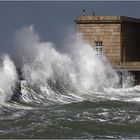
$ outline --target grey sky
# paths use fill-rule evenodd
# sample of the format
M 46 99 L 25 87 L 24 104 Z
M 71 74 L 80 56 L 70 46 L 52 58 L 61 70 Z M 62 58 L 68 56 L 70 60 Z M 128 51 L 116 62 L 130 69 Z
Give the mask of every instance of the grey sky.
M 139 1 L 135 2 L 118 2 L 120 1 L 115 2 L 111 1 L 105 2 L 104 1 L 100 2 L 91 1 L 85 2 L 84 1 L 78 2 L 80 1 L 74 2 L 60 1 L 54 2 L 56 1 L 48 2 L 50 1 L 34 2 L 26 2 L 28 1 L 20 2 L 21 1 L 13 2 L 4 2 L 0 1 L 0 49 L 2 50 L 6 50 L 8 49 L 11 42 L 11 37 L 13 37 L 15 31 L 25 26 L 29 26 L 29 25 L 33 24 L 35 29 L 40 35 L 43 40 L 53 41 L 58 47 L 61 44 L 59 43 L 64 41 L 63 40 L 68 32 L 72 30 L 75 31 L 75 25 L 74 20 L 77 16 L 82 15 L 82 9 L 85 8 L 86 10 L 86 14 L 88 15 L 92 15 L 93 10 L 95 10 L 97 15 L 120 15 L 133 17 L 140 18 L 140 3 Z

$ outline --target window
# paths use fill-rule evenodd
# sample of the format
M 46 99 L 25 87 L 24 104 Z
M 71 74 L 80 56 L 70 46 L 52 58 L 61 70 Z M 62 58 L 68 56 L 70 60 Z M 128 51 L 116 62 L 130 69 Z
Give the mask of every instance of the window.
M 96 55 L 100 56 L 101 54 L 102 56 L 102 42 L 101 41 L 97 41 L 95 42 L 96 46 L 95 47 Z

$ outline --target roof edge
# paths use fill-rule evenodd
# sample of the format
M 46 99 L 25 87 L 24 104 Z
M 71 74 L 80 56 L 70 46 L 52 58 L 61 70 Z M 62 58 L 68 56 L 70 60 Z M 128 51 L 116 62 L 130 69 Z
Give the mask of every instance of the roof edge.
M 78 24 L 83 23 L 115 23 L 113 22 L 118 23 L 127 22 L 136 23 L 140 23 L 140 19 L 132 18 L 133 17 L 119 16 L 78 16 L 75 21 L 77 24 L 80 23 Z

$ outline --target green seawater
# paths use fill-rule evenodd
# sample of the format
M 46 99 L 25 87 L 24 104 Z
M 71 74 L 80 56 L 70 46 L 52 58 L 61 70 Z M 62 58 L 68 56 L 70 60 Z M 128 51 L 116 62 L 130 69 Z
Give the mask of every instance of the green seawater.
M 118 101 L 100 101 L 96 102 L 84 101 L 80 102 L 60 105 L 52 105 L 46 106 L 40 105 L 36 106 L 31 109 L 15 108 L 10 108 L 2 106 L 0 110 L 0 138 L 6 138 L 6 139 L 10 138 L 17 139 L 15 138 L 21 139 L 25 138 L 50 139 L 88 139 L 92 138 L 97 139 L 106 139 L 113 138 L 117 139 L 130 138 L 140 138 L 140 103 L 134 103 Z

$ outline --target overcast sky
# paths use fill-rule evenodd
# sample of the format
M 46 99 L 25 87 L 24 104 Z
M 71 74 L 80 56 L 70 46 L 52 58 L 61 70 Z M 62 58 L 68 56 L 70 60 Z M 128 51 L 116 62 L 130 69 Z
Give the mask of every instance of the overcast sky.
M 20 2 L 4 2 L 0 1 L 0 47 L 1 51 L 2 49 L 6 50 L 8 48 L 7 46 L 11 43 L 10 41 L 11 37 L 13 37 L 15 31 L 25 26 L 28 26 L 33 24 L 35 29 L 40 35 L 43 40 L 46 40 L 54 42 L 58 47 L 68 33 L 69 32 L 75 31 L 75 26 L 74 19 L 78 16 L 82 15 L 82 9 L 86 9 L 86 15 L 92 15 L 92 14 L 95 9 L 96 15 L 120 15 L 133 17 L 140 18 L 140 2 L 97 2 L 93 1 L 83 2 L 85 1 L 79 2 L 71 2 L 63 1 L 53 2 L 55 1 L 50 2 L 46 1 L 38 2 L 26 2 L 28 1 Z

